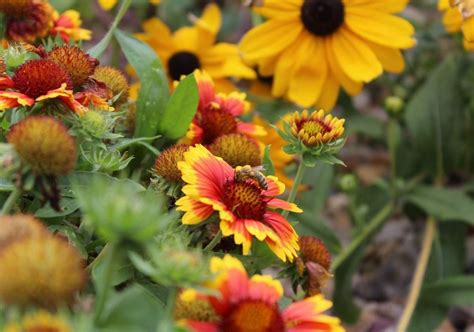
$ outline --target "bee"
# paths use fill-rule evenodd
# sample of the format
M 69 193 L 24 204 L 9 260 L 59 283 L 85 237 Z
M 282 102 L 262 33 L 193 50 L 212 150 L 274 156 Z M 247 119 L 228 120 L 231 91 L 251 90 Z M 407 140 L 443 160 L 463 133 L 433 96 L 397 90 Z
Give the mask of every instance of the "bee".
M 245 166 L 235 171 L 234 180 L 240 182 L 238 181 L 242 181 L 249 180 L 247 179 L 253 180 L 259 185 L 261 189 L 267 190 L 268 188 L 268 184 L 265 175 L 258 170 L 258 168 L 253 168 L 249 166 Z

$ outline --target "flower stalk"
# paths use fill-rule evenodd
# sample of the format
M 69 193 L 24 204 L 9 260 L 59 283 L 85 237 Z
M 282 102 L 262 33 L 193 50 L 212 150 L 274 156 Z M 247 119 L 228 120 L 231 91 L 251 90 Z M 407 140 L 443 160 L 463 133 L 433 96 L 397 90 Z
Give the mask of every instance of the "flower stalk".
M 22 193 L 22 190 L 19 188 L 15 188 L 10 194 L 6 201 L 5 202 L 2 208 L 1 215 L 6 215 L 10 213 L 18 199 L 19 199 Z
M 300 161 L 294 181 L 293 185 L 289 194 L 288 202 L 290 203 L 294 203 L 297 193 L 302 181 L 306 167 L 304 161 Z M 287 218 L 289 213 L 288 209 L 281 214 L 286 218 Z

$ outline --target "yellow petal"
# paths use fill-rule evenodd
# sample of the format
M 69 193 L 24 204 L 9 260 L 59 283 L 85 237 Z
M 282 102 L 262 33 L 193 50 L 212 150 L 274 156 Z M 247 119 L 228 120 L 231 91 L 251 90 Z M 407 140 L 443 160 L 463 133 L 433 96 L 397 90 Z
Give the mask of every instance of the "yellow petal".
M 391 48 L 368 42 L 368 44 L 374 52 L 381 63 L 384 69 L 390 72 L 395 73 L 399 73 L 403 71 L 405 67 L 404 59 L 401 51 L 395 48 Z
M 98 0 L 99 5 L 105 10 L 110 10 L 116 5 L 117 1 L 118 0 Z

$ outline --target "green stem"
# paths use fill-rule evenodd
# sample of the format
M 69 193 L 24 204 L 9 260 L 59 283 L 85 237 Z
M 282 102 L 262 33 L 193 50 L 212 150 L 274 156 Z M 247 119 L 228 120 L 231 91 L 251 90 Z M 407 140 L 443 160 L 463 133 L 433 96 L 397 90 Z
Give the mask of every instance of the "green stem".
M 22 191 L 21 189 L 16 187 L 10 194 L 3 206 L 1 211 L 1 215 L 5 215 L 9 214 L 12 209 L 17 201 L 20 197 L 22 193 Z
M 168 290 L 167 306 L 166 311 L 167 317 L 172 320 L 173 316 L 174 316 L 174 312 L 177 296 L 177 288 L 175 287 L 170 287 Z
M 109 292 L 112 287 L 113 276 L 115 269 L 119 256 L 119 247 L 115 244 L 111 244 L 105 247 L 102 251 L 107 250 L 106 255 L 106 260 L 104 268 L 104 275 L 102 283 L 99 294 L 97 296 L 97 300 L 95 308 L 95 318 L 96 322 L 100 324 L 102 319 L 102 315 L 105 307 L 106 302 Z
M 294 182 L 292 187 L 288 198 L 288 202 L 292 203 L 294 202 L 299 188 L 302 181 L 305 169 L 305 165 L 303 160 L 301 160 L 295 177 Z M 289 211 L 285 211 L 281 214 L 286 218 L 287 218 L 289 214 Z
M 212 251 L 220 242 L 223 236 L 222 232 L 220 229 L 219 231 L 212 240 L 204 249 L 204 251 Z
M 374 234 L 377 230 L 383 223 L 391 214 L 395 208 L 395 204 L 391 201 L 374 216 L 367 224 L 363 229 L 349 245 L 337 256 L 332 265 L 331 269 L 333 272 L 354 253 L 367 238 Z
M 406 332 L 416 307 L 421 290 L 426 270 L 428 265 L 433 243 L 437 229 L 435 218 L 430 217 L 427 221 L 423 237 L 422 247 L 416 268 L 415 273 L 413 277 L 409 295 L 402 315 L 396 330 L 398 332 Z

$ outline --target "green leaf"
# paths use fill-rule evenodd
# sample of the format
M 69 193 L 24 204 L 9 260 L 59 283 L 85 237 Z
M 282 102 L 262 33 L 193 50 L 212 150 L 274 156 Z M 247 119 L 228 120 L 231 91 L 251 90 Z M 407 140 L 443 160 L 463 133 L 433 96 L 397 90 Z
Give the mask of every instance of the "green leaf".
M 132 331 L 154 331 L 158 323 L 160 314 L 164 310 L 161 302 L 150 292 L 145 288 L 139 284 L 135 284 L 119 293 L 115 293 L 110 299 L 104 313 L 104 318 L 101 331 L 127 332 Z
M 264 152 L 262 164 L 264 169 L 264 173 L 267 175 L 274 175 L 275 173 L 275 169 L 272 161 L 270 155 L 271 145 L 267 145 L 264 150 Z
M 166 137 L 173 140 L 179 139 L 185 135 L 194 116 L 197 110 L 199 99 L 199 94 L 197 84 L 194 75 L 192 74 L 180 81 L 172 96 L 170 98 L 163 115 L 159 124 L 159 133 L 163 134 Z
M 437 328 L 445 318 L 447 314 L 448 310 L 444 307 L 427 303 L 423 301 L 419 301 L 409 326 L 406 332 L 436 331 Z
M 133 37 L 119 30 L 115 30 L 115 36 L 121 47 L 128 61 L 136 71 L 141 81 L 141 87 L 139 93 L 137 104 L 136 120 L 135 137 L 151 137 L 157 135 L 159 128 L 159 124 L 165 111 L 169 96 L 169 85 L 168 80 L 161 63 L 155 52 L 149 46 Z
M 48 205 L 41 208 L 35 212 L 35 216 L 41 218 L 53 218 L 61 216 L 66 216 L 73 213 L 79 209 L 79 204 L 76 199 L 67 197 L 62 197 L 60 201 L 60 206 L 61 210 L 57 211 Z
M 406 196 L 404 197 L 406 201 L 413 203 L 420 208 L 440 221 L 448 221 L 452 220 L 463 221 L 472 225 L 474 225 L 474 200 L 461 191 L 451 189 L 426 186 L 418 186 Z
M 438 175 L 444 169 L 446 174 L 462 164 L 465 143 L 462 129 L 467 121 L 465 112 L 462 107 L 463 98 L 460 86 L 461 71 L 464 67 L 462 59 L 458 54 L 453 54 L 445 59 L 436 69 L 432 71 L 428 79 L 414 95 L 406 106 L 405 121 L 411 134 L 410 149 L 414 158 L 418 160 L 417 168 L 429 171 L 434 175 Z
M 474 276 L 463 275 L 447 278 L 425 286 L 423 290 L 423 296 L 424 300 L 442 306 L 474 306 Z
M 10 181 L 6 179 L 0 178 L 0 192 L 9 192 L 14 190 L 15 189 L 15 185 Z
M 104 173 L 91 172 L 83 171 L 76 171 L 68 176 L 61 179 L 59 186 L 62 191 L 63 195 L 74 197 L 71 187 L 71 183 L 74 183 L 74 186 L 78 187 L 85 188 L 89 187 L 92 182 L 99 179 L 110 185 L 121 183 L 125 184 L 126 183 L 137 192 L 145 191 L 146 190 L 143 186 L 136 182 L 132 180 L 128 179 L 120 179 L 116 178 Z
M 96 58 L 100 56 L 106 49 L 111 41 L 115 31 L 118 25 L 127 11 L 132 1 L 133 0 L 123 0 L 118 12 L 109 30 L 99 43 L 92 47 L 88 52 L 91 56 Z

